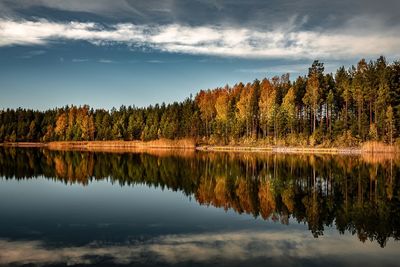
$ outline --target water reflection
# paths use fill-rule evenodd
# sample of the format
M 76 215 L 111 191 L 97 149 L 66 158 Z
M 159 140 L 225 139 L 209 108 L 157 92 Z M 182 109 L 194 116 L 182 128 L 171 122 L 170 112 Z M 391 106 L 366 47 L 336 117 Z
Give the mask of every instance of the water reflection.
M 336 156 L 252 154 L 206 153 L 174 153 L 166 151 L 157 151 L 149 153 L 112 153 L 65 151 L 53 151 L 37 149 L 0 149 L 0 175 L 7 179 L 30 179 L 42 176 L 69 184 L 79 184 L 86 185 L 95 180 L 107 180 L 125 186 L 140 184 L 180 191 L 193 198 L 202 205 L 210 205 L 239 213 L 251 214 L 256 217 L 288 224 L 291 217 L 300 223 L 306 223 L 313 236 L 318 237 L 324 234 L 324 229 L 333 226 L 341 233 L 350 233 L 358 236 L 360 241 L 371 240 L 384 247 L 390 238 L 399 239 L 400 222 L 399 181 L 396 177 L 400 177 L 400 162 L 392 158 L 345 156 L 340 157 Z
M 376 251 L 375 247 L 371 245 L 360 247 L 355 244 L 356 240 L 343 236 L 337 237 L 328 235 L 322 247 L 316 240 L 299 232 L 288 231 L 279 233 L 259 232 L 227 232 L 216 234 L 193 234 L 160 236 L 147 241 L 119 244 L 103 244 L 94 242 L 85 246 L 53 248 L 46 246 L 42 241 L 10 241 L 0 240 L 0 264 L 34 264 L 38 265 L 63 263 L 67 265 L 84 264 L 119 264 L 162 265 L 167 264 L 176 266 L 187 263 L 206 264 L 221 266 L 240 266 L 246 262 L 246 266 L 265 265 L 265 258 L 268 258 L 268 266 L 310 266 L 310 262 L 314 266 L 376 266 L 374 262 L 379 261 L 382 266 L 392 266 L 396 260 L 397 248 L 391 247 L 384 251 Z M 347 246 L 353 247 L 350 254 Z M 341 258 L 335 258 L 335 255 L 341 255 Z M 366 254 L 362 259 L 359 254 Z

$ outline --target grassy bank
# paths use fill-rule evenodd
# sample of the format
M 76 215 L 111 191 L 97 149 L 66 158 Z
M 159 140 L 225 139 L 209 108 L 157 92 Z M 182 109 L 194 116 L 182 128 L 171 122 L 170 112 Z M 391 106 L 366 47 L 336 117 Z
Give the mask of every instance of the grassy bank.
M 7 147 L 25 147 L 29 148 L 36 147 L 46 147 L 47 145 L 47 143 L 35 142 L 7 142 L 5 143 L 0 143 L 0 146 Z
M 283 144 L 273 145 L 266 143 L 254 142 L 256 143 L 242 143 L 231 145 L 211 145 L 205 144 L 197 146 L 197 150 L 208 151 L 233 152 L 261 152 L 284 153 L 308 153 L 331 154 L 400 154 L 400 145 L 390 145 L 380 142 L 367 142 L 351 146 L 335 146 L 331 145 L 327 146 L 320 145 L 316 146 L 304 145 L 301 144 L 297 145 L 291 145 Z
M 361 145 L 361 150 L 362 152 L 375 153 L 400 153 L 400 147 L 397 145 L 388 145 L 384 143 L 380 142 L 369 141 L 371 142 L 366 142 Z
M 336 154 L 358 154 L 363 153 L 361 149 L 356 147 L 354 148 L 334 148 L 312 147 L 294 147 L 272 146 L 263 147 L 251 146 L 198 146 L 197 150 L 205 151 L 228 152 L 261 152 L 284 153 L 293 153 L 297 154 L 301 153 Z
M 186 149 L 203 151 L 226 152 L 261 152 L 284 153 L 304 153 L 327 154 L 400 154 L 400 148 L 397 146 L 392 146 L 378 142 L 368 142 L 356 147 L 322 147 L 300 146 L 283 146 L 261 145 L 257 144 L 253 145 L 204 145 L 197 145 L 195 141 L 190 139 L 171 140 L 167 139 L 161 139 L 147 142 L 139 141 L 71 141 L 40 143 L 30 143 L 26 142 L 6 143 L 0 144 L 1 146 L 14 147 L 44 147 L 55 150 L 77 150 L 100 151 L 135 151 L 149 149 Z
M 146 142 L 140 141 L 63 141 L 43 143 L 21 142 L 14 142 L 4 143 L 0 144 L 1 146 L 8 147 L 45 147 L 49 149 L 59 150 L 66 149 L 71 149 L 100 150 L 104 151 L 105 150 L 109 151 L 116 150 L 127 150 L 150 149 L 190 149 L 194 150 L 197 146 L 193 140 L 188 139 L 174 140 L 160 139 L 158 140 L 150 141 Z
M 112 149 L 139 148 L 169 148 L 174 149 L 178 148 L 187 149 L 193 149 L 197 146 L 194 141 L 189 139 L 171 140 L 165 139 L 161 139 L 157 140 L 145 142 L 141 141 L 92 141 L 76 142 L 72 141 L 64 142 L 51 142 L 47 144 L 47 147 L 51 149 L 74 148 L 85 148 L 89 149 L 102 148 Z

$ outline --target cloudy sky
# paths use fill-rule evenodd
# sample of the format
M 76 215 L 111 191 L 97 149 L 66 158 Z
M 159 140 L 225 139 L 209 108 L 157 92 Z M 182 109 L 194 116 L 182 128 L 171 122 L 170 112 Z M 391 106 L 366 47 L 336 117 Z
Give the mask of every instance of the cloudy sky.
M 360 58 L 373 59 L 384 54 L 390 62 L 400 58 L 400 0 L 336 0 L 313 0 L 309 1 L 289 0 L 273 0 L 269 1 L 253 0 L 241 1 L 197 0 L 166 0 L 162 1 L 142 0 L 68 0 L 0 0 L 0 108 L 15 107 L 19 106 L 40 109 L 71 104 L 89 104 L 95 107 L 109 108 L 123 104 L 140 106 L 183 99 L 199 90 L 258 79 L 289 72 L 293 78 L 304 74 L 313 60 L 318 59 L 324 62 L 328 72 L 335 71 L 338 66 L 356 64 Z

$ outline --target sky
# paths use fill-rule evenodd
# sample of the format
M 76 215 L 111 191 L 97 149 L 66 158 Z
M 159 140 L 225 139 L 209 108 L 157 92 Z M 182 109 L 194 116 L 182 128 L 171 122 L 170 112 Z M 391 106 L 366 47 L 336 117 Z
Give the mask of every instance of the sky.
M 181 101 L 203 89 L 213 88 L 289 73 L 293 79 L 306 73 L 314 59 L 324 62 L 326 72 L 335 72 L 337 68 L 343 65 L 347 68 L 356 63 L 362 58 L 373 60 L 384 54 L 389 62 L 400 59 L 400 1 L 396 0 L 307 0 L 249 0 L 245 1 L 227 0 L 166 0 L 162 1 L 144 0 L 0 0 L 0 109 L 21 107 L 41 110 L 73 104 L 78 105 L 88 104 L 93 107 L 109 109 L 123 105 L 145 106 L 165 102 Z

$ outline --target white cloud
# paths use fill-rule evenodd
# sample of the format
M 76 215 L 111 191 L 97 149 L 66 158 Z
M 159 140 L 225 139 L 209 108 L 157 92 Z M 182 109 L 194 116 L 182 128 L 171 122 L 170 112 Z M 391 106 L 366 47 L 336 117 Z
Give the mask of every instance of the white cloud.
M 99 63 L 103 63 L 107 64 L 116 63 L 116 61 L 108 59 L 99 59 L 98 61 Z
M 61 10 L 65 11 L 80 12 L 88 12 L 90 13 L 108 16 L 117 15 L 123 15 L 127 16 L 130 15 L 143 16 L 143 14 L 132 5 L 131 5 L 126 1 L 122 0 L 122 1 L 97 0 L 67 0 L 69 1 L 61 0 L 31 0 L 27 1 L 21 0 L 10 0 L 8 4 L 6 0 L 1 0 L 7 3 L 2 5 L 0 0 L 0 7 L 8 8 L 3 13 L 8 14 L 12 14 L 15 9 L 28 9 L 34 7 L 43 7 Z M 0 14 L 3 12 L 0 9 Z
M 164 63 L 164 61 L 155 59 L 153 60 L 148 60 L 147 63 L 151 63 L 156 64 Z
M 115 43 L 122 43 L 132 47 L 144 47 L 167 52 L 228 57 L 261 58 L 311 59 L 318 58 L 344 59 L 350 57 L 365 57 L 383 54 L 387 56 L 398 56 L 400 44 L 399 29 L 387 29 L 378 23 L 370 22 L 364 18 L 350 20 L 342 29 L 327 31 L 311 31 L 301 30 L 295 25 L 296 19 L 287 24 L 275 29 L 267 29 L 263 31 L 247 28 L 236 28 L 225 26 L 186 26 L 177 24 L 163 25 L 137 25 L 129 23 L 122 23 L 104 26 L 94 23 L 68 22 L 70 23 L 53 22 L 45 20 L 32 21 L 18 20 L 20 21 L 0 19 L 0 46 L 25 45 L 43 45 L 59 40 L 73 40 L 86 41 L 98 45 L 111 45 Z M 374 24 L 373 31 L 368 31 L 368 24 Z M 363 29 L 362 34 L 357 33 L 362 25 Z
M 90 59 L 82 58 L 75 58 L 71 60 L 73 61 L 71 62 L 77 63 L 81 63 L 90 61 L 88 60 Z
M 46 51 L 42 50 L 33 50 L 28 52 L 23 54 L 24 55 L 19 56 L 19 58 L 26 59 L 30 59 L 30 58 L 42 55 L 46 53 Z

